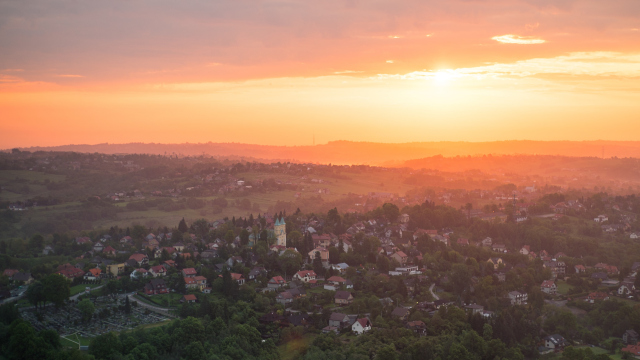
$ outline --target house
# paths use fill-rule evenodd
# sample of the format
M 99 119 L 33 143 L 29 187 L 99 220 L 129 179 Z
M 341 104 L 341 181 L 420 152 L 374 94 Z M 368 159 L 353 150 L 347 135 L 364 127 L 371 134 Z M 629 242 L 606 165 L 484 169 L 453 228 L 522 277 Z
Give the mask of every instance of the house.
M 74 268 L 76 267 L 70 267 L 72 268 L 67 268 L 57 271 L 56 273 L 66 277 L 69 280 L 73 280 L 74 278 L 81 277 L 85 274 L 84 273 L 82 269 Z
M 248 277 L 249 280 L 253 280 L 255 282 L 259 276 L 265 276 L 267 272 L 265 268 L 263 267 L 255 267 L 249 272 Z
M 123 263 L 114 263 L 106 265 L 106 273 L 110 274 L 114 276 L 117 276 L 123 273 L 124 273 L 125 268 L 125 264 Z
M 475 304 L 471 304 L 464 306 L 464 308 L 467 311 L 472 315 L 479 313 L 481 314 L 483 312 L 484 308 L 483 306 Z
M 349 316 L 345 314 L 341 313 L 333 312 L 335 313 L 332 313 L 329 319 L 329 326 L 335 327 L 337 328 L 341 328 L 349 324 L 350 322 Z
M 182 242 L 178 242 L 174 244 L 173 245 L 173 249 L 174 247 L 177 251 L 182 252 L 184 250 L 185 246 Z
M 198 286 L 198 285 L 194 278 L 190 277 L 183 277 L 183 278 L 185 282 L 185 286 L 189 289 L 197 288 Z
M 143 268 L 141 268 L 133 270 L 130 276 L 132 280 L 136 279 L 139 277 L 146 277 L 148 276 L 148 272 L 147 270 Z
M 464 247 L 469 245 L 469 240 L 466 238 L 458 238 L 456 242 L 458 246 L 460 246 Z
M 411 321 L 406 324 L 406 328 L 407 328 L 420 336 L 426 336 L 427 332 L 427 328 L 425 323 L 421 321 L 417 320 L 419 321 Z
M 289 292 L 287 291 L 286 291 L 279 293 L 276 297 L 276 302 L 285 306 L 292 303 L 294 299 L 293 300 L 293 295 Z
M 489 236 L 481 241 L 482 246 L 485 247 L 491 247 L 492 245 L 492 240 Z
M 336 286 L 340 286 L 344 284 L 345 284 L 346 280 L 344 278 L 337 276 L 333 276 L 328 279 L 327 280 L 328 283 Z
M 13 279 L 12 278 L 14 274 L 19 272 L 19 270 L 15 269 L 6 269 L 3 271 L 3 275 L 8 277 L 9 279 Z M 61 270 L 59 267 L 58 270 Z
M 574 268 L 577 274 L 578 273 L 584 273 L 586 272 L 586 268 L 582 265 L 575 265 Z
M 596 273 L 592 273 L 591 276 L 592 279 L 597 279 L 603 281 L 608 280 L 608 274 L 604 272 L 594 272 Z
M 283 287 L 286 285 L 286 281 L 280 276 L 275 276 L 270 279 L 268 283 L 268 288 L 278 288 Z
M 32 273 L 24 272 L 17 272 L 12 276 L 12 280 L 14 281 L 23 283 L 27 285 L 31 284 L 34 280 L 34 279 L 31 274 Z M 82 272 L 80 269 L 80 274 L 82 274 Z
M 508 293 L 508 297 L 510 301 L 511 305 L 523 305 L 527 304 L 528 296 L 528 294 L 524 293 L 524 294 L 517 291 L 513 291 Z
M 639 339 L 638 333 L 633 330 L 628 330 L 623 334 L 622 338 L 624 343 L 627 344 L 637 344 Z
M 159 279 L 154 279 L 145 285 L 144 290 L 145 294 L 148 295 L 161 294 L 168 293 L 168 290 L 164 281 L 165 280 Z
M 636 239 L 640 238 L 640 232 L 633 232 L 630 234 L 630 238 L 632 239 Z
M 407 261 L 408 257 L 404 252 L 400 251 L 393 253 L 390 257 L 395 260 L 401 265 L 405 265 Z
M 555 334 L 546 337 L 543 339 L 545 344 L 544 346 L 548 349 L 550 349 L 556 351 L 564 349 L 564 347 L 568 345 L 567 341 L 560 335 L 559 334 Z
M 115 255 L 117 251 L 113 247 L 109 246 L 107 246 L 101 251 L 104 253 L 110 255 Z M 95 249 L 95 246 L 94 247 Z
M 165 267 L 161 265 L 159 265 L 151 267 L 149 273 L 154 277 L 160 277 L 166 275 L 166 271 Z
M 594 293 L 590 293 L 585 300 L 586 301 L 593 304 L 594 303 L 597 301 L 602 301 L 609 300 L 609 296 L 605 293 L 601 292 L 592 292 Z
M 201 291 L 206 287 L 207 283 L 207 278 L 203 276 L 196 276 L 192 278 L 196 283 L 196 287 Z
M 407 319 L 409 314 L 409 310 L 403 307 L 396 307 L 391 314 L 394 317 L 398 318 L 403 321 Z
M 142 266 L 148 264 L 149 260 L 147 256 L 148 255 L 137 253 L 136 254 L 132 254 L 129 258 L 131 260 L 133 260 L 137 262 L 138 264 L 138 266 Z
M 557 290 L 557 287 L 555 283 L 551 280 L 545 280 L 541 285 L 541 291 L 548 294 L 552 294 L 555 295 Z
M 336 334 L 337 336 L 339 333 L 339 328 L 331 326 L 326 326 L 328 327 L 324 327 L 321 331 L 323 334 L 327 334 L 332 332 Z
M 230 273 L 232 280 L 236 281 L 238 284 L 239 285 L 243 285 L 245 281 L 245 280 L 242 274 L 236 273 Z
M 399 222 L 405 224 L 409 222 L 409 215 L 405 213 L 406 214 L 401 214 L 398 219 Z
M 243 263 L 243 258 L 240 256 L 232 256 L 227 260 L 227 264 L 230 266 L 232 266 L 236 264 L 237 263 Z
M 193 268 L 186 268 L 181 271 L 184 278 L 185 277 L 194 277 L 197 275 L 197 271 Z
M 566 266 L 564 262 L 560 261 L 544 261 L 543 266 L 545 268 L 549 268 L 554 278 L 558 277 L 563 278 L 565 274 L 565 268 Z
M 54 252 L 54 248 L 48 245 L 46 246 L 45 246 L 42 253 L 44 254 L 42 255 L 47 255 L 55 253 Z
M 627 295 L 634 291 L 635 291 L 635 285 L 631 282 L 623 281 L 620 287 L 618 288 L 617 293 L 620 295 Z
M 179 299 L 180 303 L 194 303 L 197 301 L 197 297 L 196 296 L 192 294 L 187 294 L 189 295 L 184 295 L 180 300 Z
M 492 245 L 492 250 L 496 252 L 505 253 L 507 252 L 506 246 L 503 244 L 497 244 L 497 243 Z
M 309 252 L 308 254 L 309 258 L 313 260 L 314 259 L 316 258 L 316 253 L 319 253 L 321 258 L 322 262 L 327 263 L 328 263 L 329 259 L 329 252 L 326 248 L 322 247 L 316 247 L 316 248 Z
M 312 270 L 301 270 L 296 273 L 293 277 L 294 280 L 298 280 L 304 282 L 304 283 L 308 283 L 312 281 L 315 282 L 317 274 Z
M 84 279 L 87 280 L 95 280 L 99 279 L 102 271 L 103 270 L 96 268 L 92 269 L 91 269 L 84 275 Z
M 340 264 L 332 265 L 332 269 L 335 270 L 339 271 L 342 274 L 346 272 L 346 268 L 347 270 L 349 267 L 349 265 L 345 263 L 338 263 Z
M 367 318 L 360 318 L 355 321 L 351 327 L 352 332 L 357 335 L 359 335 L 372 329 L 372 325 L 371 321 Z
M 487 260 L 487 264 L 491 264 L 493 266 L 494 270 L 498 268 L 500 264 L 503 264 L 503 262 L 501 258 L 497 258 L 493 257 L 495 258 L 489 258 L 491 259 Z
M 174 269 L 176 266 L 176 264 L 174 260 L 167 260 L 163 262 L 162 265 L 168 270 L 173 267 Z
M 530 251 L 530 246 L 528 245 L 524 245 L 519 251 L 520 254 L 525 255 L 529 255 Z
M 336 305 L 341 305 L 339 306 L 348 305 L 352 303 L 354 298 L 351 292 L 343 291 L 337 291 L 334 297 L 334 301 Z
M 636 359 L 640 359 L 640 345 L 632 345 L 630 344 L 620 350 L 622 354 L 627 353 L 631 354 L 632 357 Z

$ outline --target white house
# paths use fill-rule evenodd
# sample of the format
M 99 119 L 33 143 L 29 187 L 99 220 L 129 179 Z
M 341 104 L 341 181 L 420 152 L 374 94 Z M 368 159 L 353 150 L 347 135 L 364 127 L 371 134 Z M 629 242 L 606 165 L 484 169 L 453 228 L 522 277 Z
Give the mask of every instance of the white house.
M 298 280 L 307 283 L 316 280 L 316 273 L 312 270 L 301 270 L 303 271 L 299 271 L 293 276 L 294 280 Z
M 371 330 L 371 325 L 372 325 L 369 319 L 367 318 L 360 318 L 355 321 L 351 327 L 353 333 L 357 335 L 359 335 L 370 330 Z
M 556 284 L 551 280 L 545 280 L 541 285 L 541 291 L 548 294 L 556 294 L 557 288 Z
M 594 218 L 594 221 L 598 223 L 606 221 L 608 221 L 608 216 L 606 215 L 599 215 L 598 217 Z
M 148 276 L 148 272 L 146 269 L 140 268 L 139 269 L 135 269 L 130 275 L 131 279 L 134 280 L 138 278 L 139 277 L 144 278 Z

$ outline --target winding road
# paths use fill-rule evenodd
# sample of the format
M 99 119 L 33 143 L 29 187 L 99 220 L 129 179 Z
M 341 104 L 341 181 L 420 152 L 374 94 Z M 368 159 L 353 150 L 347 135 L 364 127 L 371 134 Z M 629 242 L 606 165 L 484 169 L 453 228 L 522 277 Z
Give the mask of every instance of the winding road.
M 439 300 L 440 299 L 438 295 L 437 296 L 433 290 L 434 286 L 435 288 L 435 283 L 430 286 L 429 291 L 430 291 L 432 295 L 435 300 Z

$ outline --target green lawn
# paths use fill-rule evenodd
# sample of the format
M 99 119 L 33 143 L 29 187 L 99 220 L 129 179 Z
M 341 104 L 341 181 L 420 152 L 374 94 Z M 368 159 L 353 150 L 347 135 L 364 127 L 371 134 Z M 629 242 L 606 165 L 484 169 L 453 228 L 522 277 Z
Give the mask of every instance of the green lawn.
M 79 293 L 84 292 L 86 287 L 90 287 L 92 289 L 98 286 L 100 286 L 100 284 L 80 284 L 70 288 L 71 292 L 71 296 L 75 295 Z
M 77 334 L 73 334 L 65 337 L 60 337 L 61 342 L 64 348 L 65 347 L 70 347 L 78 349 L 78 341 L 81 345 L 85 346 L 88 346 L 91 340 L 90 338 L 86 338 L 78 335 Z
M 8 201 L 24 200 L 35 196 L 44 195 L 48 192 L 47 187 L 41 183 L 46 179 L 52 182 L 59 182 L 64 181 L 66 177 L 63 175 L 54 175 L 36 171 L 20 170 L 5 170 L 0 172 L 0 185 L 5 188 L 0 194 L 0 200 L 10 200 Z M 22 188 L 25 184 L 29 187 L 29 193 L 23 193 Z
M 558 280 L 556 284 L 557 284 L 557 293 L 564 295 L 568 293 L 572 288 L 572 286 L 571 286 L 564 281 L 562 280 Z

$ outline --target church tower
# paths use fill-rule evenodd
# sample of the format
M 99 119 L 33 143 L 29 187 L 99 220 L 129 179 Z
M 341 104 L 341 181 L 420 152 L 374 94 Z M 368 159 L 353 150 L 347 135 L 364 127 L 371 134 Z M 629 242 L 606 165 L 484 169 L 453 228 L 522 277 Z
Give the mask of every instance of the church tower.
M 274 227 L 274 231 L 275 235 L 277 238 L 277 245 L 286 247 L 286 224 L 283 216 L 282 220 L 277 218 Z

